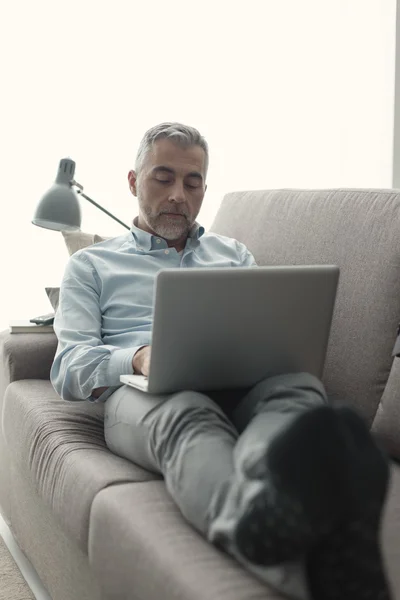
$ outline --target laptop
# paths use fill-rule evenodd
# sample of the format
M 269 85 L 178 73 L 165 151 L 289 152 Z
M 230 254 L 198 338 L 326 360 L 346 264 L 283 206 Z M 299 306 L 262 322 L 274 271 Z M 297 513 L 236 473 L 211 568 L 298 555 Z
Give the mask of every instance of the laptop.
M 141 375 L 120 375 L 120 382 L 153 394 L 166 394 L 184 390 L 207 391 L 235 388 L 249 388 L 266 377 L 291 372 L 308 372 L 322 378 L 339 276 L 339 267 L 329 265 L 312 265 L 308 266 L 282 266 L 239 268 L 169 269 L 160 271 L 156 276 L 150 371 L 148 378 Z

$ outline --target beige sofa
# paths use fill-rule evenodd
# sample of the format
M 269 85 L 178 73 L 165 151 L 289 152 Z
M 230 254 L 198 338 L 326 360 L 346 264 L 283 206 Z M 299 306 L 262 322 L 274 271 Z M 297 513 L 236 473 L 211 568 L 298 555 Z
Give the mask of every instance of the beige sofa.
M 185 522 L 171 501 L 161 480 L 140 468 L 113 455 L 106 449 L 103 436 L 103 406 L 98 404 L 62 402 L 55 394 L 49 380 L 49 370 L 56 347 L 54 334 L 10 334 L 6 331 L 0 335 L 0 398 L 2 414 L 2 432 L 0 440 L 0 507 L 19 544 L 34 566 L 54 600 L 130 599 L 135 600 L 277 600 L 280 596 L 246 572 L 232 560 L 208 544 Z M 212 228 L 216 232 L 237 238 L 249 247 L 260 265 L 333 263 L 341 266 L 341 276 L 324 378 L 327 389 L 333 400 L 345 402 L 359 410 L 394 458 L 400 458 L 400 361 L 391 357 L 400 316 L 400 190 L 287 190 L 233 193 L 225 197 Z M 400 597 L 400 468 L 393 462 L 391 490 L 384 521 L 385 552 L 396 599 Z

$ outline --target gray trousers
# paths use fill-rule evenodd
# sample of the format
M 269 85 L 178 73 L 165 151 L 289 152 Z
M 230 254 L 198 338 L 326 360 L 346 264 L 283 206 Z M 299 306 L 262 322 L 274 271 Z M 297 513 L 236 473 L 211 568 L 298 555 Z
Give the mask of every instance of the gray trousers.
M 187 391 L 165 396 L 147 394 L 128 386 L 122 386 L 107 399 L 105 406 L 105 437 L 108 448 L 113 452 L 149 470 L 163 475 L 168 491 L 186 519 L 211 542 L 222 546 L 251 572 L 289 597 L 302 600 L 310 598 L 302 562 L 288 563 L 274 567 L 262 567 L 249 563 L 235 547 L 232 534 L 234 528 L 252 497 L 258 493 L 262 484 L 254 471 L 260 458 L 265 456 L 268 446 L 274 437 L 285 429 L 302 412 L 327 403 L 327 398 L 322 382 L 305 372 L 272 377 L 261 382 L 249 391 L 237 391 L 208 394 Z M 232 411 L 225 411 L 220 407 L 229 404 L 229 397 L 236 408 Z

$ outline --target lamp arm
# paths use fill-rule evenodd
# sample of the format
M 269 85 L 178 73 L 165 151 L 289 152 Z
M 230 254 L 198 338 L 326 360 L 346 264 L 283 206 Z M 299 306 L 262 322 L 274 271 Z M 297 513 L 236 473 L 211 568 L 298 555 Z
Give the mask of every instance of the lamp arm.
M 79 194 L 92 204 L 127 229 L 130 230 L 131 228 L 116 217 L 111 213 L 96 202 L 83 193 L 83 187 L 75 181 L 72 181 L 71 184 L 77 187 L 77 193 Z

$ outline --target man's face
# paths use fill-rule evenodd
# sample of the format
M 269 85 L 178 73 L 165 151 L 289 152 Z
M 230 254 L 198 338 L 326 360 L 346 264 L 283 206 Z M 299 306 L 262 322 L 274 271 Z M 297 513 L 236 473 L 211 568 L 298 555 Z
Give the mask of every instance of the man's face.
M 134 171 L 129 171 L 128 178 L 131 191 L 138 198 L 139 208 L 139 217 L 138 226 L 146 231 L 171 241 L 182 240 L 186 238 L 200 210 L 206 189 L 205 180 L 205 162 L 206 158 L 204 150 L 198 145 L 183 148 L 164 138 L 156 141 L 144 160 L 143 165 L 138 177 Z

